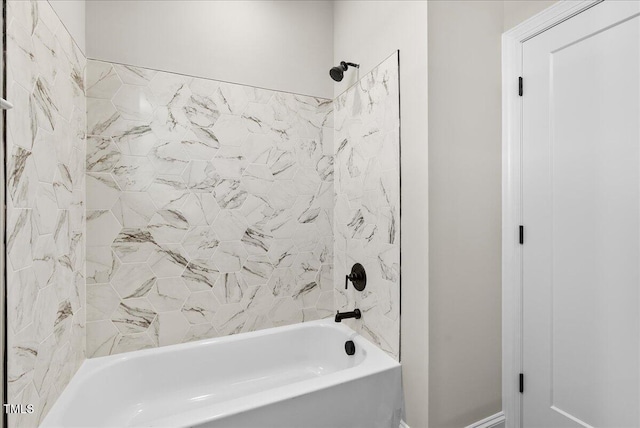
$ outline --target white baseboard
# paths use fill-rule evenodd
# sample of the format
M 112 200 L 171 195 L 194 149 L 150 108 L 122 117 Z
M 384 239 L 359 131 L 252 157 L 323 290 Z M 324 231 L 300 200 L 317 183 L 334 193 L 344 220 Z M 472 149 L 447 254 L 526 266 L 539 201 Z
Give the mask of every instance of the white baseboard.
M 498 412 L 500 413 L 495 414 L 484 419 L 476 422 L 464 428 L 505 428 L 505 422 L 506 418 L 503 412 Z
M 407 425 L 402 419 L 400 422 L 399 428 L 410 428 L 409 425 Z

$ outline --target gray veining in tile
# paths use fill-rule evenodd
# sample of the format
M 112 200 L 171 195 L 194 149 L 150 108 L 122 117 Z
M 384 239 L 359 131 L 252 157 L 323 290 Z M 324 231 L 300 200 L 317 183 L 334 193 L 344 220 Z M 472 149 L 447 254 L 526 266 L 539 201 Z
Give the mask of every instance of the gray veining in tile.
M 8 402 L 32 404 L 37 411 L 30 415 L 9 415 L 9 426 L 34 427 L 40 423 L 85 358 L 85 214 L 86 100 L 84 92 L 84 73 L 86 61 L 47 1 L 8 1 L 6 6 L 7 38 L 7 95 L 16 108 L 7 111 L 7 190 L 8 194 L 7 227 L 8 279 L 7 283 L 8 317 Z M 108 169 L 111 156 L 108 144 L 96 150 L 88 163 L 99 172 Z M 106 257 L 91 255 L 101 266 L 86 270 L 96 279 L 102 281 L 109 276 Z M 92 116 L 92 126 L 108 128 L 106 112 Z M 110 239 L 108 234 L 94 234 L 99 241 Z
M 326 295 L 317 309 L 323 282 L 316 278 L 322 265 L 331 273 L 332 259 L 322 245 L 334 235 L 325 213 L 333 213 L 333 159 L 331 130 L 322 134 L 332 107 L 329 101 L 134 67 L 89 60 L 87 73 L 88 97 L 87 187 L 89 191 L 87 274 L 92 285 L 101 284 L 88 294 L 91 316 L 87 336 L 88 355 L 97 356 L 224 335 L 317 318 L 321 314 L 328 316 Z M 300 254 L 315 269 L 304 278 L 317 285 L 305 288 L 289 268 L 301 269 L 294 263 Z M 114 292 L 119 301 L 112 310 Z M 30 145 L 20 146 L 28 152 Z
M 335 307 L 339 310 L 350 310 L 358 306 L 363 312 L 363 319 L 345 321 L 396 359 L 399 354 L 400 258 L 399 233 L 400 186 L 399 181 L 399 94 L 398 57 L 395 53 L 334 101 L 335 139 L 336 143 L 333 159 L 320 158 L 315 162 L 320 178 L 326 181 L 334 180 L 336 192 L 333 266 Z M 367 271 L 368 285 L 363 293 L 343 289 L 343 277 L 355 262 L 362 263 Z M 321 269 L 316 279 L 325 290 L 330 272 Z M 299 154 L 306 160 L 316 159 L 308 144 Z M 317 299 L 316 307 L 326 311 L 326 296 L 324 290 Z

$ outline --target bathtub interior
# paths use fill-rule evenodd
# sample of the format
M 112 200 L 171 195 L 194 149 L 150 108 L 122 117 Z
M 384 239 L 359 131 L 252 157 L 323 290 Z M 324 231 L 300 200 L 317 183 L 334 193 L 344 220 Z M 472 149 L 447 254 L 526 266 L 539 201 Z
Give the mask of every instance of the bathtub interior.
M 65 426 L 95 426 L 97 421 L 104 426 L 153 426 L 158 421 L 176 414 L 191 414 L 207 407 L 209 415 L 222 414 L 235 402 L 243 405 L 252 401 L 252 397 L 305 381 L 328 376 L 359 366 L 368 358 L 370 344 L 346 327 L 340 328 L 323 321 L 198 342 L 186 345 L 178 345 L 124 355 L 99 358 L 87 362 L 72 383 L 60 405 L 65 401 L 81 411 L 53 411 L 62 416 Z M 344 346 L 346 340 L 356 341 L 356 353 L 352 357 L 346 354 Z

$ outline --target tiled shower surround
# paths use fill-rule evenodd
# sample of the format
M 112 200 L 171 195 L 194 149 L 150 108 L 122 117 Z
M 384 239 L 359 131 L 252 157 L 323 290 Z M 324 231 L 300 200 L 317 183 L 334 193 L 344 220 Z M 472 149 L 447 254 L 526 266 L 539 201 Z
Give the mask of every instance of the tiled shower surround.
M 9 414 L 9 426 L 32 427 L 37 426 L 85 358 L 85 205 L 85 148 L 86 110 L 83 84 L 86 59 L 47 2 L 11 1 L 7 1 L 7 97 L 16 106 L 7 112 L 7 257 L 8 403 L 33 404 L 34 414 Z
M 10 415 L 9 426 L 34 427 L 40 423 L 84 359 L 329 317 L 339 310 L 362 309 L 364 319 L 345 321 L 397 359 L 399 351 L 399 115 L 397 53 L 333 101 L 99 61 L 87 61 L 47 1 L 7 1 L 7 97 L 16 107 L 7 113 L 7 199 L 8 403 L 34 404 L 35 414 Z M 363 293 L 343 289 L 345 275 L 355 261 L 366 266 L 369 283 Z
M 342 311 L 359 308 L 363 314 L 361 320 L 346 320 L 350 326 L 397 359 L 399 355 L 400 299 L 400 194 L 399 147 L 400 135 L 398 53 L 396 52 L 334 101 L 335 139 L 335 186 L 337 195 L 335 209 L 335 266 L 336 308 Z M 363 264 L 367 273 L 367 286 L 363 292 L 357 292 L 350 283 L 348 290 L 344 289 L 345 276 L 356 262 Z
M 87 68 L 87 108 L 88 118 L 87 161 L 87 354 L 93 357 L 255 330 L 316 319 L 333 315 L 333 211 L 334 207 L 332 101 L 121 65 L 89 60 Z

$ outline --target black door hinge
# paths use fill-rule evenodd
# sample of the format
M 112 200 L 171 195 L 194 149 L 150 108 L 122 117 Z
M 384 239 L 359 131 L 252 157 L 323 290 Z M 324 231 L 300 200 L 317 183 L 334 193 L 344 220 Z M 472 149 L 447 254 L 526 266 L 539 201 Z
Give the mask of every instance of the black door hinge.
M 520 88 L 518 90 L 519 96 L 523 96 L 523 78 L 520 76 L 518 79 L 519 83 L 518 87 Z
M 525 226 L 521 225 L 519 227 L 519 244 L 523 244 L 524 242 L 524 227 Z
M 521 373 L 519 375 L 519 392 L 522 393 L 524 392 L 524 375 L 525 374 Z

